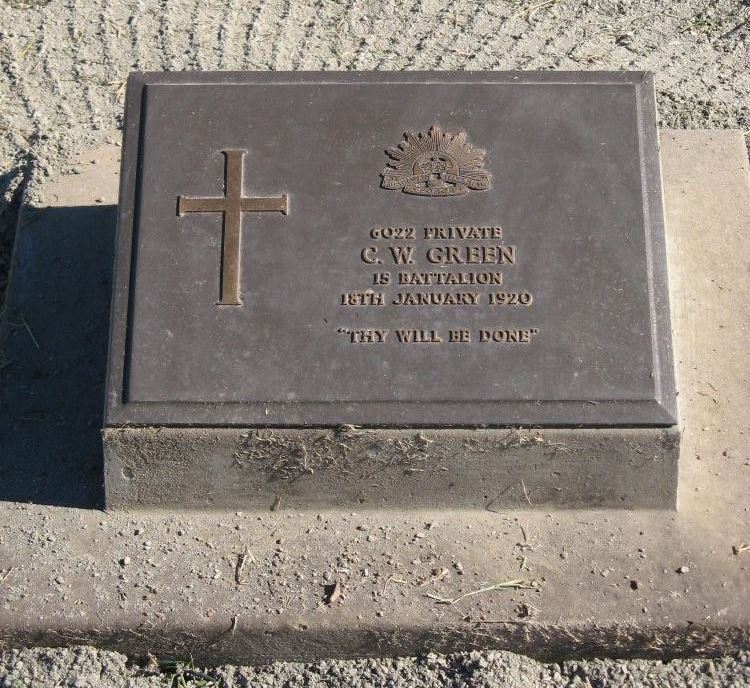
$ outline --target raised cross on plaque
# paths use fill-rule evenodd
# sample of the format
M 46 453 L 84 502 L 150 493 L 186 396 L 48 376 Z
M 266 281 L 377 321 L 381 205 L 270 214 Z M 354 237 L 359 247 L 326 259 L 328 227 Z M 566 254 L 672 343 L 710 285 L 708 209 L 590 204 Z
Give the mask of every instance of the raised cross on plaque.
M 196 212 L 219 212 L 223 214 L 220 297 L 217 305 L 236 306 L 242 305 L 240 297 L 240 256 L 242 212 L 280 212 L 286 215 L 288 211 L 288 194 L 274 197 L 243 197 L 244 157 L 246 150 L 225 150 L 225 192 L 224 197 L 194 197 L 178 196 L 178 214 L 181 218 L 185 213 Z

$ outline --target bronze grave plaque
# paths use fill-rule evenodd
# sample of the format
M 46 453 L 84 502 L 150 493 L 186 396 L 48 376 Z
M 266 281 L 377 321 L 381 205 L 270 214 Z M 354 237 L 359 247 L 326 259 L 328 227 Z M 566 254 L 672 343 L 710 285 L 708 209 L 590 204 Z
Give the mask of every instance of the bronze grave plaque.
M 676 422 L 661 185 L 652 76 L 644 73 L 300 73 L 157 73 L 132 75 L 128 84 L 106 411 L 106 425 L 254 426 L 512 427 L 670 426 Z

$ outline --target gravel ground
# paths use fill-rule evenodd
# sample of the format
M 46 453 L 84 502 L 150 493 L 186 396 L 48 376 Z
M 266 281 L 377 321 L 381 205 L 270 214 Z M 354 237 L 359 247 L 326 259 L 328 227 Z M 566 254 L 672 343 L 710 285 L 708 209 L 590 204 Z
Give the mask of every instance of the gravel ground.
M 58 167 L 69 152 L 100 143 L 122 116 L 125 77 L 130 70 L 253 70 L 554 69 L 558 70 L 645 69 L 656 71 L 661 125 L 680 128 L 707 127 L 750 129 L 750 0 L 306 0 L 263 0 L 0 0 L 0 303 L 5 285 L 14 214 L 24 180 L 32 173 L 45 173 Z
M 278 70 L 317 69 L 569 69 L 648 69 L 656 72 L 661 126 L 750 129 L 750 0 L 546 0 L 489 1 L 485 0 L 319 0 L 295 3 L 290 0 L 153 0 L 0 0 L 0 305 L 6 282 L 15 213 L 27 181 L 34 175 L 48 175 L 64 167 L 69 154 L 104 142 L 121 120 L 125 78 L 130 70 L 241 69 Z M 676 660 L 670 663 L 603 660 L 547 665 L 509 653 L 479 653 L 411 659 L 388 659 L 247 668 L 225 667 L 201 673 L 176 665 L 165 675 L 130 664 L 124 655 L 87 648 L 17 650 L 0 655 L 0 686 L 137 686 L 190 685 L 191 675 L 195 685 L 288 686 L 741 686 L 750 685 L 750 656 L 713 660 Z M 200 683 L 203 674 L 215 683 Z
M 611 688 L 628 687 L 653 687 L 750 686 L 750 654 L 714 660 L 676 660 L 671 662 L 598 660 L 583 662 L 572 661 L 559 664 L 542 664 L 532 659 L 506 652 L 476 653 L 383 660 L 327 661 L 308 665 L 281 663 L 256 668 L 227 666 L 205 670 L 182 664 L 158 666 L 156 662 L 143 666 L 130 663 L 125 655 L 84 647 L 65 649 L 37 649 L 8 652 L 0 656 L 0 688 L 14 688 L 21 685 L 87 687 L 154 688 L 158 686 L 213 686 L 224 688 L 303 687 L 307 688 L 328 687 L 365 688 L 407 686 L 411 688 L 462 687 L 482 688 L 570 686 Z

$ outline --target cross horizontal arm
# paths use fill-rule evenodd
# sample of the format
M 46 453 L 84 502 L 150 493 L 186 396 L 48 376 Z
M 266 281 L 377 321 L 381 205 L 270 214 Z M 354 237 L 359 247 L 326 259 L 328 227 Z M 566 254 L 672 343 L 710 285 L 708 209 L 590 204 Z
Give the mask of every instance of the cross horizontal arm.
M 192 197 L 178 196 L 178 215 L 181 216 L 186 213 L 191 212 L 223 212 L 226 208 L 226 198 L 222 197 Z
M 288 213 L 288 197 L 287 194 L 275 197 L 241 198 L 241 209 L 245 212 L 277 212 Z

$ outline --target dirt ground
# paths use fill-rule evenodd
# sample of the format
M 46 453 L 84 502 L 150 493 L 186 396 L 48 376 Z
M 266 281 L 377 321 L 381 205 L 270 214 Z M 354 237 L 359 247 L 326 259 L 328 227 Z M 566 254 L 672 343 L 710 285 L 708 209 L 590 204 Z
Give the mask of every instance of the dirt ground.
M 16 209 L 29 179 L 59 173 L 72 153 L 107 142 L 121 122 L 125 79 L 129 70 L 240 69 L 277 70 L 334 69 L 554 69 L 558 70 L 647 69 L 656 72 L 660 124 L 665 127 L 750 129 L 750 3 L 746 0 L 618 0 L 535 0 L 486 2 L 482 0 L 317 0 L 313 2 L 220 0 L 0 0 L 0 305 L 6 284 Z M 482 653 L 414 659 L 323 662 L 312 665 L 279 664 L 257 668 L 221 668 L 206 672 L 182 665 L 158 668 L 131 665 L 123 655 L 84 648 L 56 650 L 37 649 L 0 654 L 0 687 L 28 685 L 95 686 L 214 685 L 245 686 L 464 686 L 544 685 L 613 686 L 750 686 L 750 661 L 747 655 L 717 660 L 677 660 L 670 663 L 608 660 L 546 664 L 508 653 Z
M 559 664 L 543 664 L 522 656 L 506 652 L 470 653 L 445 656 L 434 655 L 418 658 L 341 661 L 323 661 L 308 665 L 279 663 L 260 667 L 241 667 L 225 666 L 212 669 L 197 668 L 190 664 L 134 664 L 121 654 L 83 647 L 64 649 L 37 649 L 8 652 L 0 656 L 0 688 L 14 688 L 21 685 L 68 686 L 78 688 L 152 688 L 167 686 L 234 688 L 320 688 L 334 686 L 353 688 L 368 688 L 402 686 L 411 688 L 466 687 L 479 688 L 568 686 L 613 688 L 638 687 L 661 687 L 665 688 L 731 686 L 737 687 L 750 685 L 750 654 L 715 660 L 677 660 L 670 662 L 597 660 L 585 662 L 572 661 Z

